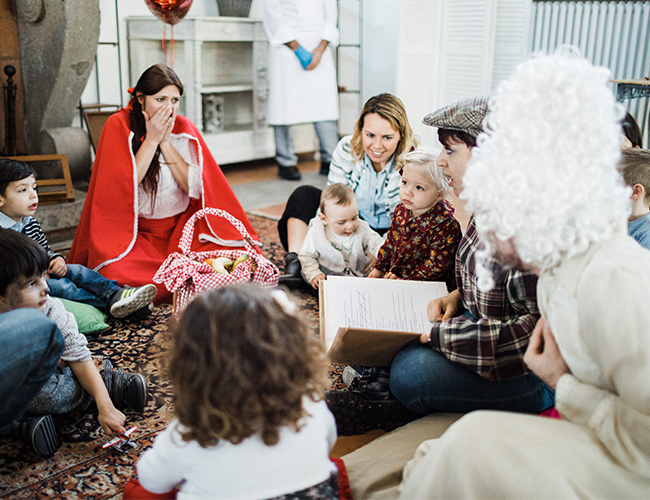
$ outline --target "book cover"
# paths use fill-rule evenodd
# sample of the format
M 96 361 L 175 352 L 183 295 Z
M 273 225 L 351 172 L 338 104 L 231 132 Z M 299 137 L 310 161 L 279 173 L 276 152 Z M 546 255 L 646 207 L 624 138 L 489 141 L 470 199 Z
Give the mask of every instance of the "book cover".
M 408 343 L 418 342 L 421 334 L 429 331 L 432 323 L 428 321 L 426 311 L 429 301 L 447 294 L 446 283 L 402 280 L 374 279 L 337 276 L 330 276 L 321 282 L 319 291 L 320 333 L 321 341 L 332 362 L 370 366 L 389 366 L 396 354 Z

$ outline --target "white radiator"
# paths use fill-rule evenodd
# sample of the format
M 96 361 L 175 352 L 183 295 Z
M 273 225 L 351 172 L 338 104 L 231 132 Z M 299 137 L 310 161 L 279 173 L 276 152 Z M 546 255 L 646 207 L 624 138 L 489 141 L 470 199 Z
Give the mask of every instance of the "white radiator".
M 612 72 L 612 79 L 623 80 L 650 77 L 650 1 L 623 2 L 609 1 L 578 2 L 570 1 L 540 1 L 533 3 L 532 35 L 531 51 L 550 53 L 560 45 L 569 44 L 579 47 L 586 58 L 596 65 L 608 67 Z M 623 100 L 623 104 L 636 119 L 643 133 L 643 146 L 649 148 L 649 124 L 650 97 Z

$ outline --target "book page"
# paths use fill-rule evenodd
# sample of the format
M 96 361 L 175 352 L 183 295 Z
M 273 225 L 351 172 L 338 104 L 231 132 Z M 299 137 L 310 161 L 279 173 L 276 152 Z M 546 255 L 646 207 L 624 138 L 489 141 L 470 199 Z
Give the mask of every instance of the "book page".
M 377 330 L 422 333 L 428 332 L 432 324 L 427 318 L 426 309 L 429 301 L 448 293 L 445 283 L 401 280 L 391 280 L 333 276 L 329 276 L 325 282 L 320 283 L 324 286 L 322 303 L 324 322 L 325 346 L 329 349 L 339 328 L 348 327 Z

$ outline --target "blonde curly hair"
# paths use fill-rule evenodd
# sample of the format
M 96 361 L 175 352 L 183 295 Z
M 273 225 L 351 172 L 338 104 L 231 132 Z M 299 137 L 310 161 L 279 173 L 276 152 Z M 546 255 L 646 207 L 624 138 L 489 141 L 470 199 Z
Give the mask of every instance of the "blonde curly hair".
M 537 55 L 520 65 L 512 78 L 502 83 L 490 101 L 490 109 L 463 179 L 464 190 L 460 196 L 468 201 L 468 209 L 474 212 L 477 230 L 484 246 L 477 256 L 477 271 L 480 289 L 486 290 L 492 287 L 491 273 L 481 264 L 494 250 L 489 237 L 494 236 L 503 241 L 511 240 L 522 262 L 543 269 L 552 268 L 562 260 L 583 253 L 592 242 L 604 240 L 626 221 L 630 211 L 630 189 L 625 187 L 617 169 L 622 133 L 620 123 L 625 112 L 608 87 L 609 70 L 591 64 L 577 53 L 577 49 L 563 47 L 553 55 Z

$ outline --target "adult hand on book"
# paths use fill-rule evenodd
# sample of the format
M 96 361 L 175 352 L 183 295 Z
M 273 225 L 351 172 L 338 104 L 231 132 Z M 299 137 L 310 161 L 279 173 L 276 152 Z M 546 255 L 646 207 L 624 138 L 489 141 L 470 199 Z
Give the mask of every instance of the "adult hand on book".
M 455 290 L 444 297 L 437 298 L 429 302 L 427 308 L 427 314 L 429 321 L 433 322 L 438 321 L 446 322 L 453 316 L 458 309 L 461 301 L 461 297 L 459 291 Z

